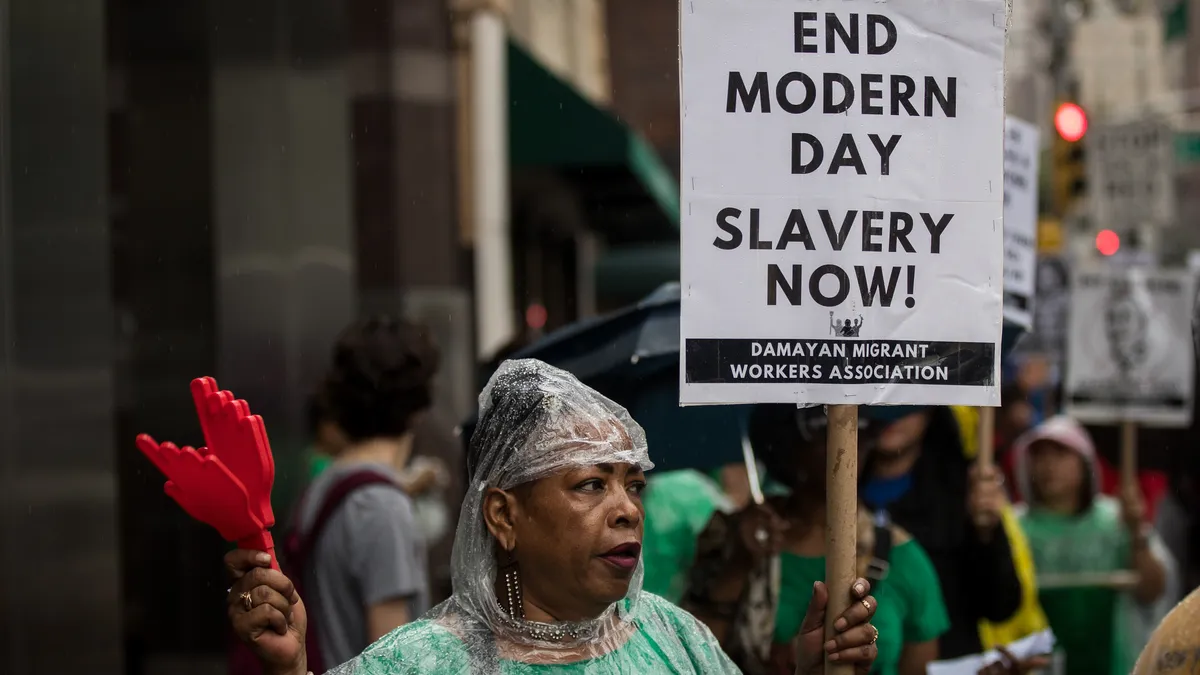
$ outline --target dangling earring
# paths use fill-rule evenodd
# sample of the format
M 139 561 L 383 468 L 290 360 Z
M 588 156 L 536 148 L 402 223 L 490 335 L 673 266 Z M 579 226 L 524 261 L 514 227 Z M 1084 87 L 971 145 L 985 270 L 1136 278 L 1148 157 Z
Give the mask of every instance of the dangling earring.
M 500 568 L 507 602 L 506 610 L 510 618 L 524 620 L 524 615 L 522 594 L 520 582 L 519 568 L 515 556 L 512 552 L 506 552 L 508 561 L 505 565 Z

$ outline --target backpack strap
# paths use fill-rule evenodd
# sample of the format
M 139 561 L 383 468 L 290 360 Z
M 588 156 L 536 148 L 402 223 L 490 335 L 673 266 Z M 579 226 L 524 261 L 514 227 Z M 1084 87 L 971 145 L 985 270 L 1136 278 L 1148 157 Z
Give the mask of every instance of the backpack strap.
M 866 577 L 870 584 L 872 593 L 877 594 L 890 569 L 890 556 L 894 541 L 889 515 L 883 509 L 875 513 L 874 538 L 874 550 L 866 573 Z
M 394 479 L 374 470 L 365 469 L 351 473 L 336 480 L 324 497 L 312 523 L 306 531 L 295 530 L 293 534 L 292 550 L 289 557 L 294 556 L 299 559 L 291 561 L 293 565 L 297 563 L 304 566 L 328 522 L 342 503 L 353 493 L 361 488 L 373 485 L 386 485 L 402 491 L 401 487 Z
M 371 485 L 384 485 L 403 491 L 402 487 L 386 474 L 365 468 L 337 479 L 324 496 L 313 522 L 305 532 L 296 527 L 289 535 L 285 545 L 286 556 L 283 561 L 284 570 L 302 596 L 306 594 L 303 585 L 311 555 L 327 524 L 342 503 L 355 491 Z M 310 615 L 306 643 L 309 669 L 315 672 L 323 672 L 326 666 L 320 645 L 318 623 L 315 616 Z M 310 612 L 317 606 L 319 598 L 310 598 Z M 303 502 L 309 495 L 305 495 L 298 511 L 303 511 Z

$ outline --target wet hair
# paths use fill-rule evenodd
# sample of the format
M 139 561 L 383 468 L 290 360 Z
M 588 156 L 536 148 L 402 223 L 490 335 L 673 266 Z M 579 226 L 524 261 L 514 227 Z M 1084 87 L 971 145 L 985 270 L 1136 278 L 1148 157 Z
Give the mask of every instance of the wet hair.
M 433 398 L 432 381 L 439 365 L 439 354 L 425 327 L 384 316 L 375 316 L 353 323 L 339 337 L 334 348 L 331 368 L 310 409 L 311 414 L 327 416 L 309 419 L 318 423 L 327 419 L 335 421 L 350 441 L 355 442 L 378 437 L 397 437 L 409 431 L 414 415 L 431 407 Z

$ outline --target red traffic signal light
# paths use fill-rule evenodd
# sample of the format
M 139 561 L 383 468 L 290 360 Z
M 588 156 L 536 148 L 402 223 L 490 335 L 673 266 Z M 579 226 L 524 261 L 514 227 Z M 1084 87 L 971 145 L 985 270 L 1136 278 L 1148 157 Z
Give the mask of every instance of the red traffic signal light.
M 1061 138 L 1072 143 L 1076 142 L 1083 138 L 1086 133 L 1088 126 L 1087 115 L 1079 105 L 1067 102 L 1060 105 L 1055 114 L 1054 120 L 1055 128 Z
M 1115 231 L 1105 229 L 1099 232 L 1096 237 L 1095 244 L 1098 251 L 1105 256 L 1112 256 L 1120 249 L 1120 237 Z

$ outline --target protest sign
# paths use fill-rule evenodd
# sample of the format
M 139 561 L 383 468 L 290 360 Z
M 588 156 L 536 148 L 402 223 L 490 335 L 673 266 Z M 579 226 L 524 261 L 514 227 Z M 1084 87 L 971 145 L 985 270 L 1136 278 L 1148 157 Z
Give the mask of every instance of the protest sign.
M 1055 382 L 1060 381 L 1062 371 L 1065 367 L 1071 275 L 1067 260 L 1060 256 L 1042 256 L 1037 260 L 1036 293 L 1033 315 L 1033 330 L 1018 346 L 1013 352 L 1021 355 L 1038 354 L 1045 356 L 1059 374 L 1054 377 Z
M 1002 316 L 1003 244 L 1003 100 L 1004 0 L 890 0 L 884 3 L 849 0 L 809 0 L 800 4 L 763 0 L 687 0 L 681 4 L 682 233 L 681 404 L 734 403 L 996 405 Z
M 1038 209 L 1038 130 L 1035 125 L 1009 116 L 1005 121 L 1004 169 L 1004 213 L 1003 217 L 1004 239 L 1004 317 L 1030 331 L 1033 326 L 1033 304 L 1037 261 Z
M 1194 295 L 1194 277 L 1186 270 L 1115 268 L 1077 273 L 1072 281 L 1066 381 L 1066 412 L 1087 423 L 1115 423 L 1125 421 L 1160 426 L 1186 426 L 1190 424 L 1193 392 L 1193 353 L 1191 337 L 1191 312 Z
M 1125 231 L 1143 224 L 1168 225 L 1174 223 L 1176 199 L 1175 193 L 1174 132 L 1169 122 L 1159 117 L 1148 117 L 1134 122 L 1096 126 L 1088 132 L 1087 166 L 1091 216 L 1100 227 Z

